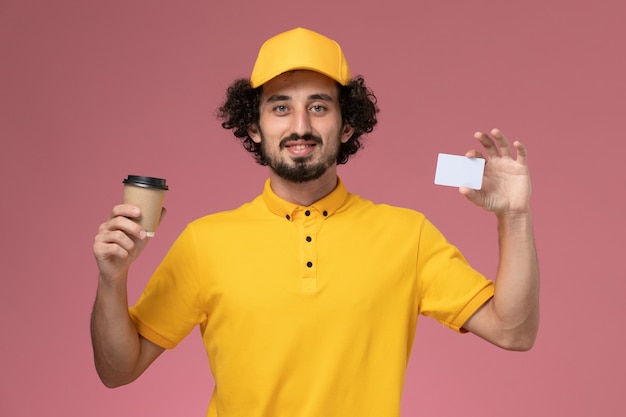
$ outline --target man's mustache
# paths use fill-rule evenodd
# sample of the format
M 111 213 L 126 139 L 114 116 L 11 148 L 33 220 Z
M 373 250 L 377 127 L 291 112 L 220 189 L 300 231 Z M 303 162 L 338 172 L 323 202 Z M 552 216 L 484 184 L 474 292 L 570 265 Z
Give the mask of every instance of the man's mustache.
M 287 142 L 291 141 L 302 140 L 306 140 L 315 142 L 315 143 L 320 145 L 323 143 L 321 137 L 316 136 L 312 134 L 308 134 L 302 135 L 293 134 L 289 136 L 284 138 L 280 141 L 279 145 L 281 149 L 285 147 Z

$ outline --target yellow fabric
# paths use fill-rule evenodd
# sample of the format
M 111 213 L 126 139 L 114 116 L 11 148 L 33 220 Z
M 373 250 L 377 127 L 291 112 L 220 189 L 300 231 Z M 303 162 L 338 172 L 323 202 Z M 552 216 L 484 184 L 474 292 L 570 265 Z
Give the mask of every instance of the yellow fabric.
M 398 416 L 406 367 L 414 337 L 418 314 L 429 315 L 458 332 L 466 320 L 493 295 L 493 284 L 471 268 L 459 252 L 419 212 L 373 203 L 347 192 L 341 182 L 331 194 L 309 207 L 300 207 L 277 198 L 267 182 L 261 196 L 235 210 L 210 215 L 191 223 L 181 235 L 155 273 L 137 304 L 129 311 L 142 336 L 166 348 L 174 348 L 195 326 L 199 325 L 216 383 L 208 417 L 261 417 Z

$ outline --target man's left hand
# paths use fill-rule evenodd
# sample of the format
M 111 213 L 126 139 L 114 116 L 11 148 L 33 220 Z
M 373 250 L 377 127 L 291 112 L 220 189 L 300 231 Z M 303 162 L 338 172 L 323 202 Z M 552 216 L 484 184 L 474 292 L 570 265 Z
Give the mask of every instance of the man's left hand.
M 518 141 L 514 141 L 512 145 L 515 149 L 515 156 L 508 140 L 500 130 L 494 128 L 489 134 L 482 132 L 477 132 L 473 135 L 482 145 L 487 158 L 480 151 L 473 149 L 468 151 L 465 156 L 473 158 L 486 158 L 482 188 L 478 191 L 463 186 L 458 190 L 475 204 L 498 215 L 525 214 L 529 212 L 531 189 L 531 185 L 527 161 L 527 151 L 524 145 Z

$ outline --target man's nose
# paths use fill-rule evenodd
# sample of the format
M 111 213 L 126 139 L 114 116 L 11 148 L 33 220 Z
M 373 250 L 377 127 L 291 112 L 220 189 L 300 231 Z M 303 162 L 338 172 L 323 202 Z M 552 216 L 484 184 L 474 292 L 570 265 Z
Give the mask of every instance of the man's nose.
M 303 136 L 311 133 L 310 115 L 306 109 L 300 109 L 294 112 L 293 124 L 292 129 L 294 133 L 300 136 Z

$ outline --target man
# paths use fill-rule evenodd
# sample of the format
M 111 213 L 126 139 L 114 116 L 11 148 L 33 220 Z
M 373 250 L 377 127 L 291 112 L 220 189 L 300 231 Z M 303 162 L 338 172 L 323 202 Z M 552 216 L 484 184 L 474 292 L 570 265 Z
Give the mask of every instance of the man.
M 488 157 L 482 190 L 459 189 L 470 201 L 496 214 L 501 251 L 495 284 L 470 267 L 461 254 L 417 211 L 372 203 L 348 192 L 337 175 L 337 167 L 360 148 L 359 136 L 371 132 L 376 122 L 376 99 L 361 78 L 352 79 L 339 44 L 310 30 L 299 28 L 274 36 L 262 46 L 250 79 L 234 82 L 219 113 L 224 127 L 232 130 L 259 163 L 269 166 L 269 178 L 261 195 L 238 209 L 207 216 L 188 224 L 154 274 L 137 304 L 128 310 L 126 284 L 129 267 L 146 246 L 146 232 L 132 220 L 141 214 L 136 207 L 117 205 L 95 238 L 94 251 L 100 273 L 97 294 L 92 316 L 92 335 L 96 367 L 106 386 L 120 386 L 136 379 L 164 350 L 173 348 L 198 324 L 210 360 L 216 385 L 207 416 L 398 416 L 404 377 L 419 314 L 431 316 L 456 331 L 473 333 L 505 349 L 530 350 L 537 332 L 539 317 L 538 295 L 539 280 L 529 204 L 531 189 L 524 145 L 514 141 L 515 154 L 500 130 L 475 135 Z M 484 157 L 480 151 L 470 150 L 467 157 Z

